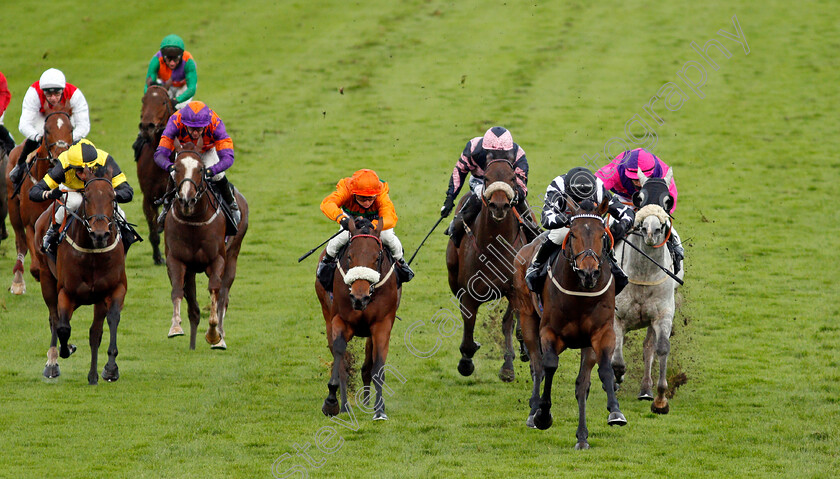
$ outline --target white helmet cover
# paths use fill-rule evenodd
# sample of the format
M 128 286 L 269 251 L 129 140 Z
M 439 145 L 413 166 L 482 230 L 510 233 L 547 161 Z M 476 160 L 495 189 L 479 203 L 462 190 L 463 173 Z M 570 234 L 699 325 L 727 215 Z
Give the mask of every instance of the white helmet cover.
M 64 89 L 66 85 L 65 75 L 59 70 L 51 67 L 42 74 L 39 80 L 39 85 L 41 89 L 54 88 L 59 88 Z

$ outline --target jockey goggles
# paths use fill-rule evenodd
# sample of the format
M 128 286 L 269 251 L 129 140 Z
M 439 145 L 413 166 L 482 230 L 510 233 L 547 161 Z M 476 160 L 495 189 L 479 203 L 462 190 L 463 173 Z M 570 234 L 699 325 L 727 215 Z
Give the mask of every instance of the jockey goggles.
M 59 95 L 63 92 L 63 88 L 46 88 L 42 90 L 45 95 L 46 96 Z

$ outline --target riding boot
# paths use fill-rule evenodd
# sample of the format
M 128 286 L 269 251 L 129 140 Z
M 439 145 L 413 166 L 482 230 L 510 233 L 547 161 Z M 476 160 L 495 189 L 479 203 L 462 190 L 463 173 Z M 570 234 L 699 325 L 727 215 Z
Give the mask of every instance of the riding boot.
M 144 145 L 146 144 L 146 139 L 141 135 L 143 134 L 138 132 L 137 138 L 133 144 L 132 147 L 134 151 L 134 155 L 135 161 L 138 161 L 139 157 Z
M 28 155 L 40 146 L 40 142 L 27 139 L 24 144 L 21 154 L 18 159 L 15 167 L 10 171 L 9 177 L 16 189 L 22 180 L 25 170 L 24 164 Z
M 520 199 L 515 206 L 519 214 L 522 221 L 521 227 L 527 243 L 532 242 L 541 232 L 540 226 L 535 222 L 532 216 L 529 205 L 527 203 L 524 199 Z
M 396 261 L 396 268 L 398 279 L 400 283 L 405 283 L 409 282 L 413 278 L 415 274 L 403 257 Z
M 42 247 L 42 251 L 52 256 L 56 255 L 57 244 L 57 240 L 59 235 L 59 223 L 51 223 L 43 238 Z
M 318 264 L 316 272 L 316 276 L 318 280 L 327 292 L 332 292 L 333 279 L 337 263 L 336 259 L 325 252 L 324 256 Z
M 238 225 L 241 219 L 241 214 L 235 198 L 235 193 L 232 185 L 228 180 L 226 176 L 224 176 L 219 180 L 215 182 L 215 183 L 221 196 L 228 206 L 232 214 L 235 225 Z
M 611 272 L 613 276 L 615 284 L 615 295 L 617 296 L 624 288 L 629 282 L 629 278 L 623 270 L 618 264 L 615 259 L 612 250 L 608 255 L 608 259 L 610 263 Z
M 6 153 L 4 154 L 9 154 L 16 145 L 13 138 L 9 132 L 4 125 L 0 124 L 0 148 Z M 1 153 L 0 157 L 2 157 Z
M 467 226 L 471 225 L 477 216 L 481 209 L 481 203 L 478 197 L 474 194 L 470 193 L 460 210 L 454 217 L 449 229 L 450 237 L 456 247 L 459 247 Z
M 125 221 L 119 221 L 118 224 L 124 248 L 125 253 L 127 253 L 129 249 L 130 245 L 136 242 L 143 241 L 142 239 L 132 226 Z
M 161 211 L 156 221 L 157 227 L 157 231 L 160 235 L 164 230 L 166 217 L 171 206 L 171 196 L 164 196 Z
M 667 247 L 672 256 L 674 268 L 674 273 L 675 275 L 679 273 L 682 267 L 682 263 L 684 258 L 684 249 L 681 244 L 678 243 L 678 237 L 672 233 L 666 244 Z
M 526 272 L 525 280 L 528 287 L 531 291 L 538 293 L 542 291 L 547 271 L 548 261 L 552 254 L 560 248 L 561 246 L 546 238 L 540 246 L 536 256 Z

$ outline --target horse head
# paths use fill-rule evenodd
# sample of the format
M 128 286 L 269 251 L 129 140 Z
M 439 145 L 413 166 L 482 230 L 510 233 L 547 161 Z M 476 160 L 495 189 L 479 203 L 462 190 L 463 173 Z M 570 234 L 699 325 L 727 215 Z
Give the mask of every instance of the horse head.
M 592 289 L 598 284 L 602 267 L 606 261 L 606 257 L 612 247 L 612 240 L 604 218 L 609 206 L 609 199 L 605 197 L 599 205 L 588 199 L 577 205 L 571 198 L 567 198 L 567 208 L 571 213 L 569 231 L 563 243 L 563 254 L 570 264 L 572 269 L 578 276 L 583 287 L 587 289 Z
M 349 224 L 350 238 L 345 256 L 347 263 L 347 271 L 344 277 L 345 284 L 349 286 L 350 299 L 354 309 L 360 311 L 365 309 L 370 302 L 376 286 L 380 279 L 384 253 L 380 235 L 383 223 L 380 217 L 375 228 L 367 219 L 360 218 L 357 225 L 353 220 Z
M 634 229 L 638 230 L 647 245 L 653 247 L 661 247 L 668 240 L 671 226 L 669 215 L 666 212 L 659 204 L 648 204 L 640 209 L 636 214 L 634 222 Z
M 489 159 L 485 169 L 484 182 L 485 186 L 482 193 L 482 202 L 488 208 L 491 218 L 496 222 L 501 222 L 506 218 L 513 204 L 516 194 L 516 181 L 515 170 L 510 160 L 506 159 Z
M 73 128 L 70 115 L 67 111 L 61 110 L 55 110 L 46 115 L 44 126 L 44 135 L 36 157 L 48 160 L 41 165 L 36 166 L 35 173 L 39 178 L 43 177 L 61 153 L 69 149 L 73 142 Z
M 112 183 L 113 176 L 111 172 L 102 165 L 94 169 L 86 166 L 77 176 L 85 183 L 84 192 L 84 199 L 82 205 L 82 219 L 95 248 L 103 248 L 109 245 L 113 237 L 112 230 L 115 224 L 114 220 L 116 205 L 116 197 Z
M 669 186 L 673 178 L 673 168 L 670 168 L 664 178 L 647 178 L 642 171 L 638 172 L 641 187 L 640 190 L 633 194 L 632 200 L 635 207 L 640 208 L 653 204 L 660 206 L 667 212 L 671 211 L 674 205 L 674 200 L 669 191 Z
M 170 101 L 168 92 L 164 87 L 157 85 L 150 85 L 142 99 L 141 121 L 139 125 L 139 129 L 144 138 L 151 143 L 156 143 L 166 124 L 169 118 L 174 112 Z
M 176 199 L 182 213 L 186 216 L 190 216 L 195 213 L 196 206 L 208 188 L 203 172 L 203 165 L 200 153 L 203 142 L 200 138 L 198 145 L 189 142 L 182 145 L 176 138 L 175 145 L 175 172 L 174 181 L 176 185 Z

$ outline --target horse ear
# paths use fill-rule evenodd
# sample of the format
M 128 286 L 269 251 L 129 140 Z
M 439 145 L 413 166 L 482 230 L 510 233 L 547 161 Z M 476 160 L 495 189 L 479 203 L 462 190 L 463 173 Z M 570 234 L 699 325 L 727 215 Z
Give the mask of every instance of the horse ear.
M 356 230 L 356 228 L 354 219 L 351 217 L 349 222 L 348 220 L 348 230 L 350 234 L 351 237 L 356 235 L 357 228 Z
M 201 152 L 203 148 L 204 144 L 203 138 L 205 137 L 202 134 L 199 138 L 197 143 L 196 146 L 197 151 Z
M 640 181 L 640 185 L 644 185 L 648 179 L 648 178 L 641 170 L 641 168 L 638 169 L 637 173 Z
M 379 236 L 383 228 L 383 220 L 381 216 L 377 216 L 377 222 L 376 231 L 375 229 L 376 236 Z
M 671 182 L 673 178 L 674 169 L 670 167 L 664 178 L 665 183 L 667 188 L 668 187 L 669 187 Z
M 607 213 L 608 210 L 610 205 L 610 200 L 609 198 L 605 196 L 598 209 L 598 216 L 602 216 Z
M 178 138 L 175 138 L 174 143 L 174 151 L 179 152 L 182 150 L 182 146 Z
M 570 196 L 566 196 L 566 204 L 567 210 L 571 212 L 572 216 L 578 214 L 579 210 L 579 206 Z

